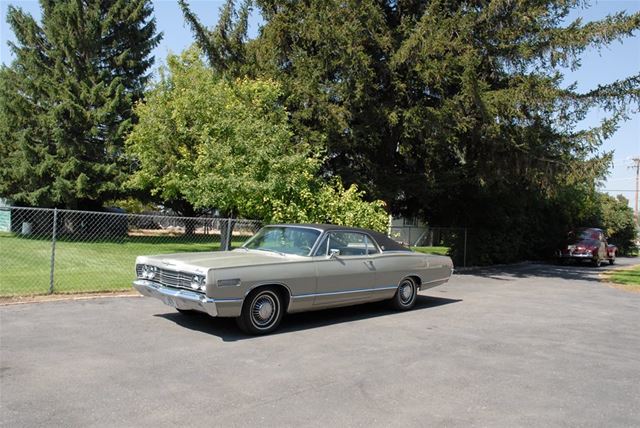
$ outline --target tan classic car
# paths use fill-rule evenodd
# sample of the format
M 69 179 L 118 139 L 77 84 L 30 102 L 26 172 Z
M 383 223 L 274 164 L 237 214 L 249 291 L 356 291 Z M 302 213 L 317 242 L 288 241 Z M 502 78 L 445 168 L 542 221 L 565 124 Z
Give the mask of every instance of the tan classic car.
M 398 310 L 408 310 L 414 306 L 418 292 L 443 284 L 450 278 L 453 268 L 450 257 L 416 253 L 380 233 L 364 229 L 332 225 L 310 224 L 284 224 L 264 227 L 241 247 L 232 251 L 176 254 L 138 257 L 136 261 L 136 279 L 133 285 L 141 294 L 157 298 L 183 313 L 195 311 L 204 312 L 215 317 L 235 317 L 241 329 L 250 334 L 267 334 L 277 328 L 285 312 L 290 313 L 387 300 Z

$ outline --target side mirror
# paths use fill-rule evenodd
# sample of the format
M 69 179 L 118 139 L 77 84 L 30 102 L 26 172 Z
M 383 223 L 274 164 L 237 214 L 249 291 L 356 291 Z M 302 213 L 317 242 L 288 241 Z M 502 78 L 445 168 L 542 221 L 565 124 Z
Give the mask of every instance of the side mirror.
M 329 252 L 329 259 L 333 259 L 340 255 L 340 250 L 338 249 L 330 249 Z

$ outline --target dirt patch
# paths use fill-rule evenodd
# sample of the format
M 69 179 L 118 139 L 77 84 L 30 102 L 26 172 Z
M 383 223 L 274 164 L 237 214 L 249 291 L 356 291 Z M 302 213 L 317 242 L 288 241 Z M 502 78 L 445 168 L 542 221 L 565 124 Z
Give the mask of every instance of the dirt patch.
M 607 282 L 609 283 L 606 284 L 613 288 L 621 289 L 621 290 L 633 293 L 640 293 L 640 286 L 628 285 L 619 284 Z
M 35 295 L 29 296 L 16 296 L 0 297 L 0 306 L 31 303 L 71 300 L 81 300 L 114 297 L 127 297 L 138 296 L 142 297 L 137 291 L 132 290 L 130 291 L 100 292 L 76 293 L 72 294 Z
M 169 227 L 158 229 L 132 229 L 128 231 L 128 236 L 159 237 L 166 237 L 187 236 L 184 227 L 176 226 L 169 226 Z M 198 227 L 194 229 L 192 236 L 195 236 L 199 238 L 203 238 L 210 237 L 220 239 L 220 230 L 218 229 Z M 246 238 L 251 237 L 254 233 L 249 233 L 243 230 L 234 230 L 231 236 L 238 237 L 242 237 Z

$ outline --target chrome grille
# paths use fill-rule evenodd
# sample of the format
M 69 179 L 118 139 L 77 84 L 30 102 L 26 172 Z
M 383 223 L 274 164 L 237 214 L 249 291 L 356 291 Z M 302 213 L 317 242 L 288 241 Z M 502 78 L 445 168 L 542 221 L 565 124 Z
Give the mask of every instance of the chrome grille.
M 190 287 L 191 279 L 195 274 L 165 269 L 158 267 L 155 278 L 151 281 L 159 283 L 164 286 L 175 288 L 181 288 L 189 290 L 193 292 L 203 292 L 200 290 L 195 290 Z M 136 267 L 136 275 L 140 278 L 142 274 L 142 264 L 138 264 Z
M 162 285 L 170 287 L 185 288 L 191 289 L 190 286 L 190 280 L 193 275 L 180 272 L 163 269 L 159 269 L 158 272 L 156 281 L 160 282 Z

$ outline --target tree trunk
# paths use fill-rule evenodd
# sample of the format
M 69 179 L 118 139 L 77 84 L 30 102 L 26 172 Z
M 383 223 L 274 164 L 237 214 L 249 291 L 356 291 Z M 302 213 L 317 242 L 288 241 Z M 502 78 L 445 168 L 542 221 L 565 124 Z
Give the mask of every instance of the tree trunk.
M 231 214 L 226 218 L 220 219 L 220 250 L 227 251 L 231 250 L 231 247 L 233 235 L 233 229 L 235 225 L 235 220 Z
M 186 219 L 184 219 L 183 224 L 186 236 L 191 236 L 195 234 L 196 223 L 193 218 L 197 215 L 196 209 L 187 201 L 181 199 L 164 203 L 171 209 L 182 217 L 189 217 Z

